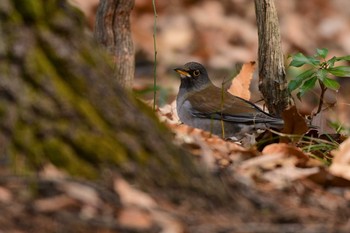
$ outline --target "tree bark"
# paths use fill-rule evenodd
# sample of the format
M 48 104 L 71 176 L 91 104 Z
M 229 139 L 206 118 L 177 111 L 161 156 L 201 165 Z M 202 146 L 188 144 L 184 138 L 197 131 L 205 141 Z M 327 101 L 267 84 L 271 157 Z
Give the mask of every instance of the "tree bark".
M 0 53 L 0 140 L 2 161 L 8 161 L 7 166 L 14 166 L 20 175 L 24 171 L 32 171 L 49 162 L 75 175 L 92 178 L 98 176 L 104 167 L 115 168 L 122 174 L 127 175 L 145 187 L 154 185 L 163 186 L 192 187 L 197 186 L 203 190 L 215 190 L 205 180 L 205 173 L 195 165 L 188 153 L 172 144 L 171 135 L 165 126 L 159 123 L 152 110 L 130 95 L 111 75 L 113 71 L 108 62 L 108 56 L 102 51 L 97 49 L 93 40 L 85 32 L 84 26 L 76 11 L 63 1 L 53 0 L 21 1 L 2 0 L 0 4 Z M 193 182 L 195 178 L 203 181 Z
M 281 47 L 281 40 L 278 19 L 277 12 L 273 0 L 255 0 L 256 20 L 257 20 L 259 43 L 258 55 L 259 71 L 259 88 L 262 93 L 269 111 L 272 115 L 281 116 L 284 109 L 286 109 L 289 103 L 289 94 L 287 88 L 287 83 L 285 73 L 283 54 Z
M 130 13 L 134 5 L 134 0 L 101 0 L 97 11 L 96 20 L 96 24 L 94 30 L 95 39 L 106 48 L 109 53 L 113 56 L 115 65 L 114 70 L 114 75 L 120 85 L 126 88 L 131 88 L 133 83 L 134 73 L 135 67 L 133 42 L 132 39 L 130 27 Z

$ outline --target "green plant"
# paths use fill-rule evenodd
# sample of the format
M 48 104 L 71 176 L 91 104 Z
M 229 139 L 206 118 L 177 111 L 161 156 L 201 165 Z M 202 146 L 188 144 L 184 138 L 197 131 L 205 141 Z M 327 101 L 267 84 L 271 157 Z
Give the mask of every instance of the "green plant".
M 315 56 L 306 56 L 301 53 L 296 54 L 292 56 L 292 60 L 289 66 L 294 67 L 300 67 L 306 65 L 310 68 L 298 75 L 288 83 L 288 88 L 290 92 L 298 89 L 297 96 L 300 100 L 305 93 L 309 91 L 315 87 L 317 82 L 319 84 L 321 91 L 320 95 L 318 108 L 315 115 L 319 113 L 322 109 L 324 95 L 327 89 L 339 90 L 340 85 L 337 81 L 331 78 L 332 76 L 343 77 L 350 77 L 350 66 L 335 66 L 335 62 L 346 61 L 350 61 L 350 56 L 346 56 L 338 57 L 334 56 L 328 60 L 326 60 L 328 53 L 328 49 L 317 49 Z
M 318 160 L 322 162 L 326 165 L 330 165 L 332 161 L 333 158 L 332 151 L 336 150 L 339 146 L 339 142 L 338 142 L 329 135 L 325 134 L 324 133 L 323 138 L 315 138 L 308 136 L 304 136 L 298 143 L 300 148 L 303 152 L 308 154 L 313 158 Z
M 316 136 L 308 135 L 302 135 L 304 136 L 293 134 L 287 134 L 276 131 L 270 129 L 268 130 L 278 136 L 274 138 L 269 138 L 261 140 L 256 144 L 257 149 L 258 148 L 265 143 L 281 137 L 289 138 L 293 143 L 296 147 L 300 148 L 303 152 L 312 158 L 316 159 L 320 161 L 327 166 L 331 164 L 333 158 L 332 151 L 336 150 L 339 146 L 342 140 L 333 137 L 332 135 L 324 134 Z
M 331 121 L 330 123 L 329 121 L 329 126 L 334 129 L 336 133 L 350 136 L 350 128 L 348 126 L 344 126 L 341 122 L 337 121 Z

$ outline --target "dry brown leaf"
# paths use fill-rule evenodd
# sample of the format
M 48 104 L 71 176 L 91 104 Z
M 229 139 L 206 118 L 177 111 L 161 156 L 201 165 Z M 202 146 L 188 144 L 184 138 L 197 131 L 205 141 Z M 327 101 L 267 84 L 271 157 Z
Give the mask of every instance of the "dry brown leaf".
M 121 210 L 117 218 L 118 219 L 118 223 L 122 226 L 128 228 L 146 231 L 154 225 L 153 219 L 150 213 L 151 212 L 146 211 L 143 209 L 138 208 L 134 207 L 128 207 Z
M 334 156 L 332 164 L 329 169 L 330 169 L 330 173 L 336 176 L 342 177 L 346 179 L 350 180 L 350 138 L 349 138 L 342 143 L 341 143 L 338 149 L 338 150 L 333 151 L 332 153 Z
M 305 153 L 301 151 L 301 149 L 292 145 L 287 144 L 283 143 L 276 143 L 268 145 L 263 149 L 262 154 L 266 155 L 267 154 L 281 154 L 287 157 L 292 156 L 293 156 L 299 159 L 301 161 L 299 162 L 305 163 L 309 158 Z
M 184 228 L 185 228 L 182 222 L 175 216 L 164 211 L 160 210 L 155 210 L 157 211 L 153 211 L 152 213 L 153 217 L 154 215 L 155 221 L 162 229 L 161 233 L 162 232 L 167 233 L 165 232 L 172 233 L 182 233 L 186 232 Z
M 256 169 L 257 167 L 260 171 L 260 168 L 263 168 L 265 170 L 269 170 L 273 169 L 277 166 L 280 166 L 283 162 L 285 163 L 290 162 L 294 163 L 293 157 L 291 160 L 286 160 L 284 155 L 282 154 L 266 154 L 268 155 L 264 155 L 252 158 L 241 163 L 239 167 L 240 170 Z
M 122 204 L 126 206 L 136 206 L 140 208 L 149 209 L 154 208 L 156 207 L 156 203 L 148 194 L 134 188 L 122 178 L 116 178 L 114 181 L 114 190 L 119 194 L 120 198 Z
M 87 185 L 82 184 L 75 182 L 65 182 L 61 184 L 60 185 L 60 189 L 65 192 L 68 196 L 77 200 L 87 205 L 93 206 L 96 207 L 100 207 L 102 203 L 102 201 L 99 196 L 96 190 L 93 188 Z
M 169 232 L 180 233 L 184 232 L 182 224 L 176 219 L 172 215 L 168 214 L 161 209 L 150 195 L 137 189 L 133 187 L 122 178 L 116 178 L 114 181 L 114 190 L 119 194 L 121 202 L 124 208 L 124 211 L 122 211 L 118 218 L 119 222 L 125 226 L 137 228 L 145 227 L 151 224 L 155 223 L 162 229 L 161 232 Z M 134 222 L 139 220 L 143 223 L 139 225 Z
M 263 176 L 266 172 L 272 171 L 281 167 L 289 167 L 293 166 L 296 162 L 296 158 L 292 157 L 287 158 L 281 154 L 270 154 L 268 155 L 264 155 L 249 159 L 244 161 L 239 165 L 235 171 L 235 173 L 239 176 L 241 180 L 244 180 L 246 184 L 254 185 L 256 182 L 263 181 L 265 184 L 266 180 Z
M 171 125 L 170 127 L 176 133 L 175 141 L 190 151 L 192 154 L 197 155 L 201 162 L 209 169 L 216 169 L 217 166 L 222 167 L 226 167 L 235 161 L 239 161 L 256 156 L 257 156 L 258 152 L 254 150 L 247 149 L 233 142 L 224 140 L 218 136 L 209 134 L 209 132 L 182 124 L 180 125 Z
M 312 125 L 316 127 L 317 127 L 318 131 L 323 133 L 324 134 L 335 134 L 336 132 L 336 130 L 330 126 L 330 114 L 334 112 L 333 109 L 328 109 L 322 111 L 312 118 Z
M 276 188 L 282 188 L 290 185 L 291 182 L 297 180 L 305 178 L 315 174 L 319 172 L 319 168 L 318 167 L 308 168 L 301 168 L 293 166 L 285 166 L 283 167 L 277 168 L 267 172 L 262 175 L 263 178 L 268 181 L 275 185 Z
M 169 124 L 179 124 L 180 121 L 178 115 L 177 116 L 176 104 L 176 100 L 169 104 L 157 109 L 157 111 L 156 111 L 159 117 L 160 121 L 165 122 Z
M 250 100 L 251 95 L 249 87 L 252 79 L 255 68 L 255 61 L 252 61 L 252 62 L 244 64 L 239 74 L 233 79 L 231 84 L 229 88 L 228 87 L 228 92 L 236 96 L 238 96 L 244 99 L 249 100 Z
M 262 152 L 262 156 L 255 157 L 245 161 L 240 164 L 238 171 L 241 176 L 251 179 L 259 178 L 265 181 L 267 181 L 274 185 L 275 188 L 279 188 L 288 185 L 292 181 L 314 174 L 318 172 L 318 168 L 307 169 L 301 168 L 296 167 L 296 165 L 305 164 L 308 160 L 308 156 L 303 153 L 300 149 L 291 145 L 281 143 L 269 144 L 271 145 L 266 146 Z
M 56 196 L 47 198 L 39 199 L 34 202 L 33 206 L 36 211 L 43 212 L 56 212 L 61 210 L 67 208 L 74 206 L 79 206 L 78 201 L 66 195 L 58 195 Z
M 282 131 L 282 133 L 287 134 L 302 135 L 307 132 L 308 128 L 308 126 L 304 118 L 299 113 L 296 107 L 297 106 L 292 106 L 282 112 L 282 117 L 284 121 L 284 127 Z M 287 138 L 281 138 L 281 142 L 287 142 L 290 140 Z
M 44 165 L 42 170 L 40 172 L 40 176 L 48 180 L 61 180 L 68 177 L 68 176 L 64 171 L 59 169 L 55 166 L 52 164 L 47 164 L 45 165 Z
M 8 203 L 12 201 L 13 197 L 11 191 L 6 188 L 0 186 L 0 202 L 4 203 Z
M 308 179 L 321 186 L 325 186 L 342 187 L 350 187 L 350 180 L 337 176 L 333 175 L 329 170 L 324 167 L 318 167 L 320 168 L 318 173 L 316 173 L 308 177 Z

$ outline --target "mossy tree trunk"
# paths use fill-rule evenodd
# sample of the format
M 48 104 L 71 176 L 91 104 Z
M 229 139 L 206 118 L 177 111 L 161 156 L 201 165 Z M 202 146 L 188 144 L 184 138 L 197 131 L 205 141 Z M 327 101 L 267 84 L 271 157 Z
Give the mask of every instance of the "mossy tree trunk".
M 281 116 L 282 112 L 288 107 L 290 97 L 287 88 L 287 82 L 285 72 L 283 53 L 281 46 L 281 40 L 277 12 L 274 4 L 274 0 L 255 0 L 255 7 L 258 30 L 259 42 L 258 56 L 259 68 L 259 88 L 263 95 L 265 102 L 270 113 L 277 116 Z
M 205 179 L 205 175 L 193 162 L 188 153 L 172 144 L 171 135 L 165 127 L 159 123 L 153 112 L 121 87 L 112 74 L 113 69 L 108 56 L 101 50 L 97 49 L 93 39 L 85 33 L 84 25 L 78 11 L 70 7 L 65 1 L 53 0 L 20 1 L 2 0 L 0 6 L 0 138 L 1 156 L 20 171 L 27 168 L 40 168 L 43 164 L 50 162 L 78 176 L 97 177 L 103 167 L 115 168 L 120 174 L 128 175 L 145 186 L 153 184 L 162 186 L 191 187 L 199 186 L 203 189 L 212 190 L 217 193 L 218 187 L 214 190 Z

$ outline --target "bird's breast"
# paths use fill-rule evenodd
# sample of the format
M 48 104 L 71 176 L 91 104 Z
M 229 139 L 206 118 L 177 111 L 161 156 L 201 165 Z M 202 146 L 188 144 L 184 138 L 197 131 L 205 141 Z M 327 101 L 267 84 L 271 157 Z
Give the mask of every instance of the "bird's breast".
M 194 122 L 193 124 L 194 119 L 193 115 L 191 113 L 192 106 L 190 102 L 191 101 L 185 100 L 180 99 L 182 98 L 178 98 L 177 101 L 177 111 L 179 118 L 183 123 L 193 126 Z

